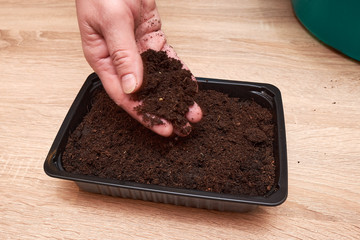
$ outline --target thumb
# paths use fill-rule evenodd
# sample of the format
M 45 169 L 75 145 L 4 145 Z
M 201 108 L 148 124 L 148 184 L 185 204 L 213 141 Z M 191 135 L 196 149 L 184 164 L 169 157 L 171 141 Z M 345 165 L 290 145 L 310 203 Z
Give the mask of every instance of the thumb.
M 127 21 L 122 19 L 121 21 L 117 21 L 111 24 L 111 27 L 106 28 L 105 32 L 103 32 L 104 36 L 112 62 L 115 68 L 121 82 L 122 89 L 124 93 L 129 94 L 134 92 L 139 89 L 142 83 L 143 79 L 143 67 L 142 60 L 137 47 L 135 39 L 133 19 Z

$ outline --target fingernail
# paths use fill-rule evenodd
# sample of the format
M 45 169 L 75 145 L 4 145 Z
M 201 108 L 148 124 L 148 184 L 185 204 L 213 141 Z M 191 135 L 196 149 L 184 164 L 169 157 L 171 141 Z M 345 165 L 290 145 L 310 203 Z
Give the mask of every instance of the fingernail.
M 135 76 L 132 74 L 127 74 L 123 76 L 121 80 L 122 82 L 122 86 L 123 90 L 126 94 L 130 94 L 131 93 L 135 90 L 137 82 Z

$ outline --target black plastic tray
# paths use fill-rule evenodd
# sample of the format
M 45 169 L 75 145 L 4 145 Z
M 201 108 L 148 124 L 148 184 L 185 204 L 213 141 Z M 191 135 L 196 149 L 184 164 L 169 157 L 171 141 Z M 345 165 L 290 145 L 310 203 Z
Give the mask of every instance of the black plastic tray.
M 69 134 L 76 128 L 88 111 L 91 106 L 91 97 L 94 90 L 102 85 L 97 75 L 94 73 L 88 77 L 73 103 L 53 143 L 44 164 L 44 169 L 47 174 L 52 177 L 75 181 L 80 189 L 91 192 L 126 198 L 138 199 L 192 207 L 211 209 L 223 211 L 230 211 L 243 212 L 251 210 L 260 205 L 267 206 L 275 206 L 279 205 L 285 201 L 287 197 L 288 187 L 286 142 L 283 108 L 280 91 L 275 86 L 268 84 L 201 78 L 197 78 L 200 89 L 211 89 L 228 94 L 232 97 L 238 97 L 242 99 L 253 99 L 259 104 L 272 110 L 276 123 L 274 151 L 276 170 L 276 183 L 272 190 L 265 196 L 260 197 L 246 196 L 236 196 L 200 191 L 166 187 L 128 182 L 124 183 L 116 180 L 104 179 L 96 177 L 78 175 L 66 172 L 62 167 L 61 162 L 61 157 L 65 147 Z

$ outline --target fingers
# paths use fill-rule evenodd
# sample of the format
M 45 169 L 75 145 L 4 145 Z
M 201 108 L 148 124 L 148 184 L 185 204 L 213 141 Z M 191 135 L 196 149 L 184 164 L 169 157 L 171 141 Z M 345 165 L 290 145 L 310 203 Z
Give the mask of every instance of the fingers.
M 181 128 L 177 129 L 174 129 L 174 132 L 177 136 L 184 137 L 188 136 L 191 132 L 192 128 L 190 124 L 191 123 L 187 123 L 186 125 Z
M 154 132 L 162 136 L 167 137 L 171 136 L 173 134 L 174 130 L 173 125 L 166 120 L 161 118 L 162 124 L 158 125 L 150 126 L 150 124 L 145 122 L 144 123 L 143 116 L 138 114 L 134 108 L 139 105 L 139 102 L 136 102 L 126 99 L 122 101 L 122 105 L 121 106 L 124 110 L 128 112 L 128 114 L 145 126 Z
M 167 43 L 166 42 L 165 34 L 160 30 L 154 32 L 148 33 L 144 35 L 140 38 L 138 39 L 137 44 L 138 48 L 140 52 L 141 53 L 149 49 L 154 49 L 152 50 L 158 51 L 162 50 L 163 46 Z
M 134 108 L 139 105 L 139 102 L 135 102 L 131 100 L 129 95 L 123 94 L 119 94 L 121 91 L 121 85 L 118 79 L 115 69 L 111 71 L 100 72 L 99 76 L 102 81 L 103 86 L 106 91 L 112 100 L 123 109 L 130 115 L 139 122 L 146 127 L 158 134 L 165 137 L 170 137 L 173 133 L 173 126 L 167 121 L 162 119 L 160 120 L 164 123 L 160 125 L 149 126 L 149 124 L 144 121 L 142 115 L 138 115 Z M 109 61 L 110 63 L 110 58 Z
M 187 112 L 186 117 L 191 123 L 195 123 L 199 122 L 202 118 L 203 114 L 201 109 L 199 105 L 195 102 L 193 106 L 190 107 L 188 113 Z
M 179 129 L 174 129 L 174 133 L 179 136 L 182 137 L 184 137 L 190 134 L 192 130 L 192 127 L 190 123 L 194 123 L 199 122 L 202 118 L 203 114 L 201 109 L 199 105 L 197 103 L 193 103 L 195 104 L 189 108 L 189 112 L 186 114 L 186 118 L 187 118 L 189 122 Z
M 118 75 L 120 79 L 121 85 L 124 93 L 129 94 L 134 92 L 139 89 L 142 83 L 143 75 L 143 67 L 141 58 L 137 48 L 134 34 L 133 25 L 130 20 L 127 21 L 123 19 L 122 20 L 113 22 L 108 27 L 104 29 L 103 33 L 109 52 L 110 57 Z
M 118 76 L 118 80 L 121 86 L 122 92 L 129 94 L 139 89 L 142 83 L 143 73 L 143 67 L 141 58 L 137 48 L 134 32 L 134 18 L 130 7 L 123 1 L 93 1 L 77 0 L 77 9 L 80 32 L 81 32 L 83 47 L 85 56 L 91 67 L 100 75 L 102 71 L 107 71 L 109 66 L 108 59 L 109 58 Z
M 147 2 L 153 2 L 144 7 L 144 13 L 140 22 L 141 22 L 136 28 L 135 33 L 135 37 L 137 40 L 137 45 L 140 52 L 141 53 L 149 49 L 152 49 L 156 51 L 160 51 L 166 43 L 165 34 L 161 30 L 161 22 L 159 14 L 156 8 L 155 2 L 149 1 Z
M 129 95 L 123 94 L 118 93 L 122 91 L 121 88 L 122 88 L 120 82 L 119 83 L 118 78 L 115 68 L 111 71 L 104 71 L 100 72 L 99 76 L 102 81 L 103 86 L 106 91 L 110 97 L 118 105 L 123 109 L 130 115 L 139 122 L 146 127 L 158 134 L 165 137 L 170 137 L 173 133 L 173 126 L 167 121 L 162 119 L 160 120 L 164 123 L 160 125 L 149 126 L 149 124 L 144 121 L 142 115 L 139 115 L 134 108 L 139 105 L 139 102 L 135 102 L 131 100 Z M 109 58 L 109 64 L 112 62 Z

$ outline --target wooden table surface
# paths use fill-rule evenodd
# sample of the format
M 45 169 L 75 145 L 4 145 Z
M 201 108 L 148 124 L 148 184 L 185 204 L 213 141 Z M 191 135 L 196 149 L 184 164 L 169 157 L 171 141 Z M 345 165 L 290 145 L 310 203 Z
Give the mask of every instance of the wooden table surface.
M 43 170 L 43 163 L 54 138 L 70 106 L 85 79 L 92 71 L 83 57 L 73 0 L 28 0 L 0 0 L 0 239 L 360 239 L 360 64 L 325 46 L 315 39 L 299 24 L 292 10 L 290 0 L 191 0 L 158 0 L 157 4 L 168 40 L 196 76 L 224 79 L 270 83 L 278 87 L 282 93 L 286 121 L 289 177 L 289 192 L 287 201 L 280 206 L 271 208 L 261 207 L 249 213 L 220 212 L 105 196 L 79 191 L 75 183 L 48 177 Z

